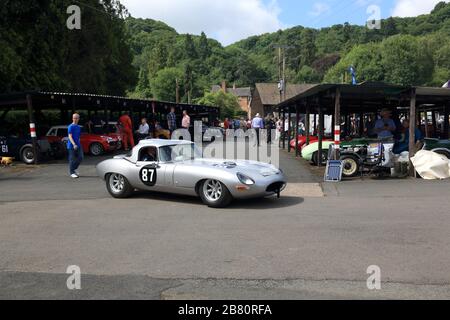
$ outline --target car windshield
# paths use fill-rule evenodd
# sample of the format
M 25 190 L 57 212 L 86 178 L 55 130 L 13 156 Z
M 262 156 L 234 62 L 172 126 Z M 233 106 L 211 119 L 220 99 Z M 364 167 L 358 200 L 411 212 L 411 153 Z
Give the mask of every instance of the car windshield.
M 160 148 L 160 161 L 165 162 L 179 162 L 193 160 L 197 158 L 201 158 L 202 157 L 201 153 L 195 145 L 196 144 L 179 144 L 181 145 L 165 146 Z

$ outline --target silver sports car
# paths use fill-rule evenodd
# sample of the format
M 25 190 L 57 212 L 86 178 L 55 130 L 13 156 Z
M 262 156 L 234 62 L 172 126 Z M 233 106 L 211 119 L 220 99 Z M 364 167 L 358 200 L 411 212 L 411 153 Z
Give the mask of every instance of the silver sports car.
M 198 196 L 210 207 L 225 207 L 234 199 L 240 199 L 264 197 L 274 195 L 280 196 L 280 192 L 286 187 L 286 179 L 284 173 L 273 165 L 252 161 L 230 161 L 214 159 L 204 159 L 194 143 L 180 140 L 143 140 L 127 155 L 116 156 L 112 159 L 101 162 L 97 167 L 97 174 L 106 181 L 106 186 L 110 194 L 116 198 L 125 198 L 131 195 L 135 189 Z

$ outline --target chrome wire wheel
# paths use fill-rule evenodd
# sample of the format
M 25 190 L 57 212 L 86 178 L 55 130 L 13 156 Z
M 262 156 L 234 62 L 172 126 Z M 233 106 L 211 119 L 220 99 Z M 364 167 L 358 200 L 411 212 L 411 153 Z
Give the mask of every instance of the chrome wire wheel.
M 219 181 L 210 179 L 212 180 L 207 180 L 203 185 L 203 193 L 206 199 L 211 202 L 215 202 L 221 199 L 223 191 L 223 189 L 222 185 Z
M 115 193 L 121 193 L 124 189 L 125 185 L 125 181 L 123 176 L 119 174 L 112 174 L 109 180 L 111 190 Z

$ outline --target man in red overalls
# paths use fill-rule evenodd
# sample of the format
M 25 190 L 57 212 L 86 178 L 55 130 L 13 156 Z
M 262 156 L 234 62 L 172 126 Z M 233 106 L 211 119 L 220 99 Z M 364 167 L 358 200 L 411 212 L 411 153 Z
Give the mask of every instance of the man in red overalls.
M 128 145 L 129 141 L 132 149 L 135 146 L 133 134 L 133 127 L 131 118 L 129 116 L 128 112 L 125 112 L 119 119 L 119 123 L 120 123 L 122 128 L 123 140 L 125 151 L 129 150 Z

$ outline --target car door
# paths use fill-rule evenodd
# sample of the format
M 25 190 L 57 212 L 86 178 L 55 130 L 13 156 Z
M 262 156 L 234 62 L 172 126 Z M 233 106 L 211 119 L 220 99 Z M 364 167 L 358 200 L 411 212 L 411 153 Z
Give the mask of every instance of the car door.
M 166 191 L 165 175 L 165 171 L 166 167 L 165 163 L 160 162 L 157 153 L 157 157 L 156 161 L 144 161 L 140 160 L 142 155 L 139 156 L 139 160 L 135 163 L 136 168 L 133 175 L 133 180 L 136 181 L 139 189 L 147 190 L 162 191 Z

